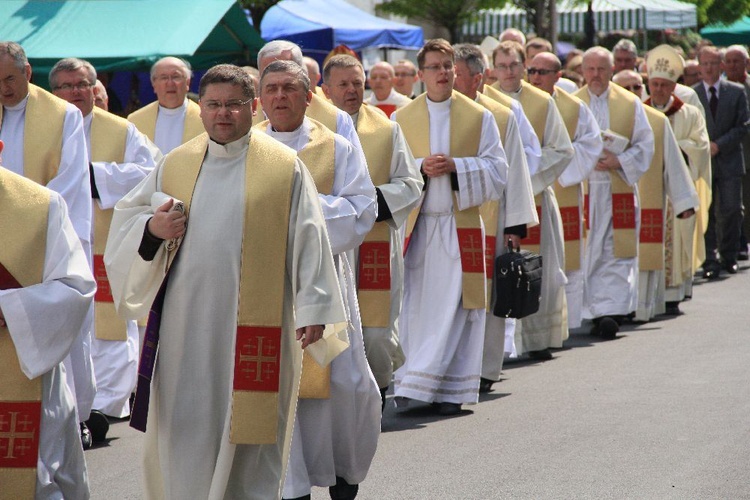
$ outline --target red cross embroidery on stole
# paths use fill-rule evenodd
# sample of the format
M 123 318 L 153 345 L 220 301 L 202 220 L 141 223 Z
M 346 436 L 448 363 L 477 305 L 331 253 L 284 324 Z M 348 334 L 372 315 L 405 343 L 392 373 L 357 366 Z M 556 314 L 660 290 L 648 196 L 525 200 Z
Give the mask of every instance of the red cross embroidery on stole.
M 359 279 L 358 288 L 361 290 L 390 290 L 391 285 L 390 264 L 390 242 L 365 242 L 360 246 L 359 255 Z
M 41 402 L 6 402 L 0 404 L 0 468 L 32 468 L 36 467 L 38 455 L 39 437 L 41 414 Z
M 461 255 L 462 271 L 470 273 L 484 273 L 484 250 L 482 244 L 482 240 L 481 229 L 465 228 L 457 228 L 459 246 Z
M 254 391 L 277 392 L 279 387 L 279 378 L 281 329 L 273 327 L 260 327 L 238 326 L 235 353 L 234 390 Z
M 95 302 L 114 302 L 111 292 L 111 289 L 103 259 L 103 255 L 94 255 L 93 259 L 94 263 L 93 273 L 97 284 L 97 290 L 95 296 Z
M 576 241 L 580 239 L 580 215 L 578 207 L 561 207 L 560 210 L 562 221 L 564 236 L 564 241 Z
M 635 205 L 634 194 L 630 193 L 622 193 L 620 194 L 612 194 L 613 222 L 613 229 L 635 229 Z
M 663 211 L 660 209 L 641 209 L 641 218 L 640 241 L 643 243 L 663 243 Z
M 494 277 L 494 256 L 496 248 L 496 237 L 487 235 L 485 237 L 485 266 L 486 278 L 491 279 Z

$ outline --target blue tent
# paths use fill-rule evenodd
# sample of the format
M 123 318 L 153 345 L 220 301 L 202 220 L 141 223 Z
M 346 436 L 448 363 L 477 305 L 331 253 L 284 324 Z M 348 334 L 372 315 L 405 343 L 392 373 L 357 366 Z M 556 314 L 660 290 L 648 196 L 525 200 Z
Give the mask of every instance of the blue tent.
M 358 52 L 370 48 L 389 48 L 409 50 L 417 50 L 422 47 L 424 41 L 421 27 L 404 24 L 373 16 L 341 0 L 283 0 L 267 11 L 261 23 L 261 37 L 266 40 L 286 39 L 300 45 L 306 55 L 320 59 L 324 57 L 336 46 L 343 44 Z

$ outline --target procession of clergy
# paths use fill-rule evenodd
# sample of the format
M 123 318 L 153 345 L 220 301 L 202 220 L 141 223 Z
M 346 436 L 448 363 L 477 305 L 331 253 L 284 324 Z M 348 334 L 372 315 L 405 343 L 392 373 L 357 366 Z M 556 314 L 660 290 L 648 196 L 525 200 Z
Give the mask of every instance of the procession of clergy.
M 130 418 L 130 425 L 146 432 L 143 467 L 146 498 L 310 498 L 312 487 L 328 487 L 332 499 L 355 499 L 376 451 L 386 393 L 392 387 L 396 407 L 430 403 L 439 415 L 456 415 L 499 381 L 504 358 L 523 356 L 548 360 L 572 330 L 586 324 L 592 334 L 612 339 L 624 321 L 646 322 L 691 297 L 693 277 L 705 260 L 721 266 L 703 270 L 736 272 L 740 225 L 721 211 L 709 213 L 720 155 L 741 150 L 749 119 L 744 93 L 725 107 L 737 115 L 732 142 L 720 138 L 715 93 L 678 84 L 685 64 L 677 52 L 665 44 L 647 54 L 649 100 L 634 95 L 633 70 L 613 76 L 614 56 L 599 46 L 583 53 L 584 88 L 561 79 L 561 60 L 546 50 L 532 56 L 511 31 L 490 49 L 429 39 L 413 62 L 379 63 L 370 70 L 371 98 L 364 100 L 366 78 L 362 63 L 345 48 L 333 50 L 321 70 L 291 42 L 271 41 L 258 54 L 258 72 L 222 63 L 200 78 L 199 105 L 186 98 L 192 73 L 186 62 L 170 56 L 159 60 L 150 70 L 157 101 L 123 119 L 106 111 L 106 95 L 90 63 L 73 57 L 57 62 L 48 76 L 54 95 L 30 83 L 32 71 L 20 44 L 0 42 L 0 208 L 0 233 L 7 235 L 0 256 L 0 498 L 89 498 L 84 448 L 105 440 L 110 420 Z M 493 316 L 495 257 L 520 247 L 543 255 L 542 295 L 538 312 L 519 320 Z M 698 55 L 705 77 L 713 67 L 717 88 L 723 52 L 707 46 Z M 733 98 L 737 86 L 721 80 L 720 97 Z M 419 79 L 427 92 L 411 94 Z

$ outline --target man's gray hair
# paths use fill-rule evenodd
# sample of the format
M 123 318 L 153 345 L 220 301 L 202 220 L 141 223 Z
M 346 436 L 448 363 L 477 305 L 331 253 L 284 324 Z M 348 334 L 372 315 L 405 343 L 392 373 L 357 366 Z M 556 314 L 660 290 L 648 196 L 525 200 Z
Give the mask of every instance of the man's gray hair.
M 263 90 L 263 81 L 267 74 L 272 73 L 286 73 L 292 75 L 301 82 L 306 93 L 310 91 L 310 79 L 305 68 L 292 61 L 284 60 L 277 60 L 269 64 L 263 71 L 261 75 L 261 93 Z
M 364 76 L 364 68 L 360 61 L 356 58 L 347 54 L 337 54 L 329 59 L 324 66 L 323 75 L 324 83 L 329 84 L 330 77 L 331 75 L 331 71 L 336 68 L 346 69 L 352 67 L 359 67 Z
M 487 66 L 484 54 L 476 44 L 463 43 L 453 45 L 456 61 L 462 61 L 467 65 L 472 76 L 479 74 L 483 74 Z
M 302 52 L 299 46 L 292 42 L 284 40 L 275 40 L 268 43 L 262 47 L 257 56 L 257 63 L 259 68 L 260 68 L 262 60 L 269 57 L 276 57 L 286 51 L 291 52 L 293 62 L 306 69 Z
M 749 59 L 750 57 L 750 56 L 747 49 L 744 45 L 736 44 L 730 46 L 726 48 L 725 54 L 729 52 L 734 51 L 740 52 L 743 56 L 745 60 Z
M 251 99 L 255 99 L 255 90 L 250 76 L 241 67 L 230 64 L 219 64 L 209 69 L 203 76 L 200 81 L 199 88 L 199 97 L 202 98 L 208 85 L 213 84 L 228 83 L 228 84 L 240 86 L 244 97 Z
M 28 63 L 28 60 L 24 50 L 20 44 L 10 41 L 0 42 L 0 56 L 6 55 L 12 58 L 16 66 L 19 70 L 23 71 Z
M 614 58 L 613 54 L 609 50 L 604 47 L 600 46 L 595 46 L 588 49 L 584 52 L 582 57 L 584 62 L 588 56 L 593 55 L 604 56 L 608 58 L 610 66 L 614 66 Z
M 61 72 L 73 72 L 83 68 L 87 71 L 89 83 L 95 85 L 97 78 L 97 72 L 92 64 L 85 60 L 77 58 L 65 58 L 58 61 L 51 69 L 49 73 L 49 79 L 50 85 L 54 90 L 57 86 L 57 75 Z
M 624 38 L 619 40 L 613 48 L 612 52 L 617 51 L 625 51 L 629 53 L 634 57 L 637 57 L 637 48 L 634 42 L 629 39 Z
M 182 71 L 186 80 L 191 79 L 192 75 L 192 70 L 191 66 L 189 62 L 179 57 L 173 56 L 167 56 L 159 59 L 151 66 L 150 71 L 150 80 L 153 82 L 157 66 L 161 63 L 168 60 L 173 60 L 179 64 L 182 68 Z

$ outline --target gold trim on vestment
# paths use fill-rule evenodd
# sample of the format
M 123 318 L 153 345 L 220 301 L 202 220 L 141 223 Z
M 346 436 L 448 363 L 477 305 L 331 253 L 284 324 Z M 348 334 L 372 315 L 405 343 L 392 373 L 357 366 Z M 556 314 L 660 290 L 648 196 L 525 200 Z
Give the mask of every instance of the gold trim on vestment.
M 152 142 L 155 141 L 156 122 L 158 117 L 159 105 L 157 100 L 128 115 L 127 120 L 134 124 L 138 130 L 149 138 Z M 184 120 L 182 142 L 183 144 L 192 139 L 205 132 L 205 130 L 200 115 L 200 106 L 191 100 L 187 98 L 187 107 Z
M 662 112 L 650 106 L 643 106 L 654 136 L 654 154 L 648 170 L 641 177 L 638 182 L 640 202 L 641 220 L 641 233 L 639 237 L 639 270 L 644 271 L 664 270 L 664 256 L 665 206 L 664 183 L 664 146 L 665 128 L 670 126 L 666 117 Z M 653 231 L 660 241 L 645 241 L 648 231 Z M 660 228 L 650 228 L 652 218 L 660 224 Z

